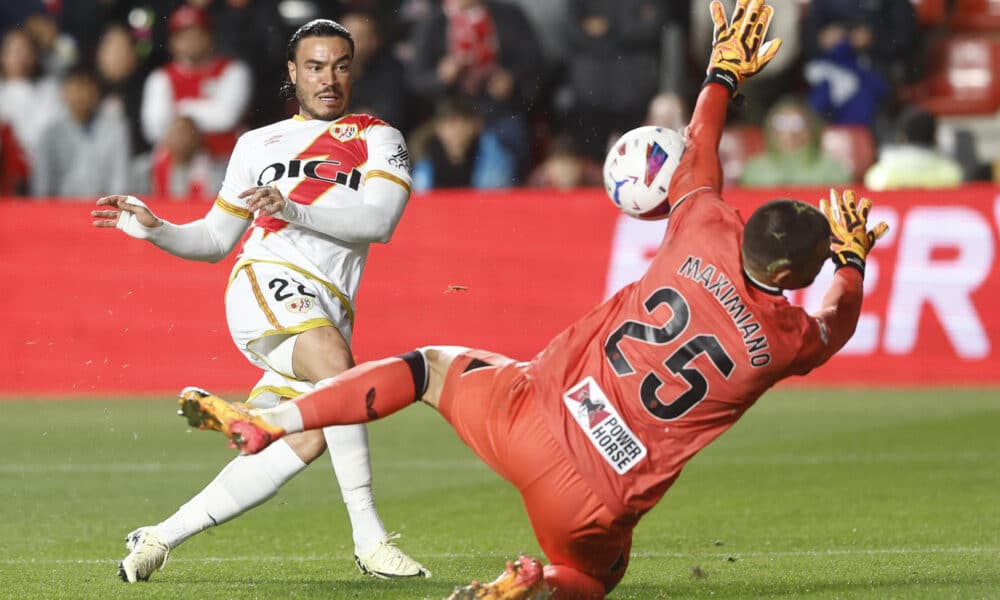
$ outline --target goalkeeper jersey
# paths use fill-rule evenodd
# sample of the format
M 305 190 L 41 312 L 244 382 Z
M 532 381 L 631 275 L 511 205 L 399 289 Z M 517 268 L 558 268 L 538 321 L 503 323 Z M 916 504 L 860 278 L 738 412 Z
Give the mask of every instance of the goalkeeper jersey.
M 366 182 L 374 178 L 382 178 L 394 182 L 409 191 L 411 183 L 408 151 L 401 133 L 380 120 L 367 115 L 350 114 L 333 121 L 307 119 L 297 116 L 248 132 L 240 137 L 230 159 L 222 186 L 216 201 L 216 207 L 247 220 L 254 217 L 247 209 L 247 198 L 239 198 L 240 193 L 254 186 L 276 185 L 288 201 L 332 207 L 347 207 L 361 204 Z M 262 260 L 289 264 L 337 287 L 353 305 L 368 251 L 368 243 L 350 243 L 272 216 L 259 216 L 253 222 L 251 231 L 242 248 L 241 260 Z
M 674 204 L 665 238 L 648 271 L 559 335 L 527 367 L 534 397 L 552 430 L 583 477 L 608 508 L 627 520 L 637 519 L 660 499 L 692 456 L 727 429 L 774 383 L 791 374 L 804 374 L 827 359 L 851 336 L 858 312 L 845 310 L 825 321 L 789 303 L 779 290 L 753 283 L 742 270 L 740 244 L 744 225 L 739 213 L 720 199 L 721 169 L 716 152 L 729 97 L 723 87 L 710 83 L 703 91 L 689 127 L 686 151 L 671 182 L 670 196 Z M 840 269 L 834 283 L 847 286 L 850 302 L 861 302 L 861 274 L 853 269 Z

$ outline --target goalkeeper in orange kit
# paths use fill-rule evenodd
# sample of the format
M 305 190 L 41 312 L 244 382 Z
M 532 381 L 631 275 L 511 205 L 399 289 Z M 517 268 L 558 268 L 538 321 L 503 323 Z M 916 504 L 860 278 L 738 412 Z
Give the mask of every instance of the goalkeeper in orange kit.
M 707 78 L 687 130 L 685 150 L 670 182 L 671 215 L 664 241 L 646 273 L 566 329 L 529 363 L 488 352 L 457 347 L 424 347 L 398 357 L 362 364 L 292 402 L 264 411 L 247 411 L 194 388 L 182 392 L 181 409 L 192 424 L 225 432 L 243 452 L 253 452 L 291 431 L 378 419 L 421 400 L 437 409 L 474 453 L 518 489 L 547 564 L 525 557 L 510 563 L 497 581 L 458 588 L 450 598 L 536 599 L 600 599 L 610 592 L 627 572 L 634 526 L 664 495 L 692 456 L 731 426 L 769 388 L 784 377 L 805 374 L 834 355 L 852 335 L 860 313 L 865 258 L 886 225 L 867 226 L 870 201 L 833 191 L 821 210 L 794 200 L 774 200 L 755 210 L 746 221 L 721 199 L 721 169 L 717 151 L 728 104 L 742 80 L 760 70 L 780 47 L 778 41 L 763 43 L 773 11 L 760 0 L 740 0 L 730 24 L 716 2 L 711 7 L 718 31 Z M 781 291 L 808 286 L 831 257 L 838 268 L 820 310 L 812 314 L 788 302 Z

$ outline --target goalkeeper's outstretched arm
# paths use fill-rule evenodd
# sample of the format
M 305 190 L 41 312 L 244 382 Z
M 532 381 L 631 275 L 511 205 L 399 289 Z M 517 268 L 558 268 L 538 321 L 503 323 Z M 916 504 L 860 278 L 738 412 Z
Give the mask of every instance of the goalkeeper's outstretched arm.
M 717 192 L 721 191 L 723 176 L 718 151 L 730 98 L 736 96 L 740 82 L 756 74 L 775 56 L 781 45 L 780 38 L 764 42 L 774 10 L 762 0 L 738 0 L 731 22 L 727 21 L 722 5 L 716 0 L 710 6 L 715 27 L 712 52 L 707 69 L 707 76 L 686 131 L 685 155 L 671 184 L 672 189 L 679 190 L 682 196 L 673 199 L 675 208 L 696 191 L 708 188 Z
M 820 207 L 831 226 L 831 257 L 836 269 L 833 281 L 824 297 L 822 306 L 814 315 L 816 329 L 815 336 L 807 336 L 820 340 L 821 344 L 807 349 L 800 372 L 805 372 L 825 362 L 844 346 L 853 335 L 860 315 L 863 295 L 863 278 L 867 255 L 878 239 L 888 231 L 888 225 L 881 221 L 869 230 L 867 222 L 872 203 L 866 197 L 857 202 L 854 192 L 849 190 L 839 194 L 831 188 L 829 202 L 821 200 Z

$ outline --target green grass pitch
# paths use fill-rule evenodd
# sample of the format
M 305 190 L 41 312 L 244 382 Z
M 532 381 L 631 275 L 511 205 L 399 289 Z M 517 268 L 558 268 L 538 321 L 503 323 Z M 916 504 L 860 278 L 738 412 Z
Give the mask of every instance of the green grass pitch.
M 377 502 L 388 528 L 403 533 L 400 545 L 434 571 L 433 579 L 418 581 L 378 581 L 361 577 L 353 566 L 349 527 L 326 457 L 321 458 L 268 503 L 226 525 L 206 531 L 174 551 L 166 567 L 145 584 L 125 585 L 115 577 L 117 561 L 124 555 L 123 537 L 130 529 L 159 521 L 201 488 L 233 454 L 218 434 L 189 430 L 174 413 L 174 400 L 0 401 L 3 428 L 0 447 L 0 598 L 199 598 L 442 598 L 457 584 L 493 577 L 517 551 L 539 552 L 514 491 L 477 461 L 430 408 L 416 407 L 371 426 Z M 610 598 L 1000 598 L 1000 394 L 995 390 L 880 391 L 785 391 L 771 392 L 729 432 L 695 458 L 661 504 L 637 528 L 629 572 Z

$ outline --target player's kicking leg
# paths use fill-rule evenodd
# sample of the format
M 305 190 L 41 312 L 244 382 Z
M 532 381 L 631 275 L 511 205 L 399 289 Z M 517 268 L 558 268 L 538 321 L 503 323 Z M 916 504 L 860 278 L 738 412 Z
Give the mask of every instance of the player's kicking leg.
M 250 410 L 239 404 L 232 404 L 199 388 L 189 386 L 180 393 L 178 414 L 185 417 L 191 427 L 219 431 L 230 438 L 230 447 L 240 449 L 243 454 L 255 454 L 287 434 L 282 428 L 270 425 L 257 414 L 268 410 Z M 431 571 L 401 551 L 393 542 L 399 535 L 387 533 L 376 542 L 361 550 L 356 549 L 355 562 L 361 573 L 384 579 L 404 577 L 431 577 Z
M 254 454 L 284 436 L 285 432 L 282 428 L 271 425 L 248 409 L 236 404 L 232 404 L 196 387 L 187 387 L 180 393 L 178 414 L 184 417 L 190 426 L 200 429 L 219 431 L 230 438 L 230 447 L 239 449 L 245 454 Z
M 230 439 L 230 445 L 252 455 L 286 434 L 335 425 L 366 423 L 391 414 L 422 399 L 435 407 L 440 390 L 440 381 L 451 360 L 428 361 L 423 352 L 415 351 L 404 355 L 360 365 L 333 379 L 327 384 L 293 401 L 271 408 L 256 410 L 243 408 L 194 388 L 186 388 L 181 395 L 179 413 L 187 418 L 192 426 L 221 432 Z M 377 389 L 371 386 L 377 381 Z

